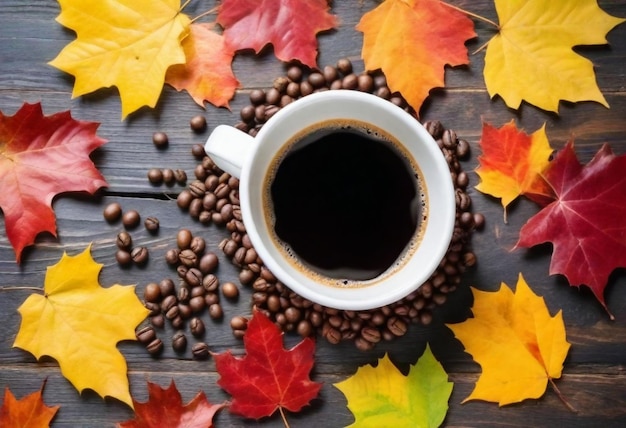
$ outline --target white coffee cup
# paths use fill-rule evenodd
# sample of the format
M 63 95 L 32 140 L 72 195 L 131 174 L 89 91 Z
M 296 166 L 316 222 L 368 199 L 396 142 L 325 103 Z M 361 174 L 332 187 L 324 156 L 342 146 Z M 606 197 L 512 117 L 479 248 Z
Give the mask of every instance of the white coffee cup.
M 416 119 L 392 103 L 370 94 L 348 90 L 333 90 L 308 95 L 293 102 L 281 109 L 266 122 L 254 138 L 231 126 L 223 125 L 217 126 L 206 141 L 205 151 L 221 169 L 240 179 L 239 189 L 242 217 L 249 237 L 258 255 L 270 271 L 283 283 L 300 296 L 327 307 L 345 310 L 365 310 L 380 307 L 402 299 L 428 280 L 443 259 L 450 243 L 454 227 L 456 210 L 454 190 L 448 165 L 434 139 Z M 277 159 L 302 131 L 328 121 L 343 121 L 364 123 L 389 135 L 401 146 L 400 150 L 411 164 L 415 165 L 422 185 L 424 205 L 418 231 L 396 263 L 377 277 L 368 280 L 352 281 L 327 276 L 298 262 L 297 258 L 276 235 L 271 214 L 272 204 L 268 187 L 271 183 L 268 178 L 276 168 Z

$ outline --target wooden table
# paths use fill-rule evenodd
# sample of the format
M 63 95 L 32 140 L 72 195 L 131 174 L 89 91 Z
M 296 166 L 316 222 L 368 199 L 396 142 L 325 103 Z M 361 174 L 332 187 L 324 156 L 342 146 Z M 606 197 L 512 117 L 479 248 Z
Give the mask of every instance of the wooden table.
M 354 421 L 343 395 L 331 385 L 353 374 L 360 365 L 373 363 L 387 352 L 395 363 L 405 370 L 419 358 L 427 341 L 455 384 L 445 426 L 603 426 L 626 426 L 626 276 L 621 268 L 612 275 L 605 296 L 615 318 L 613 322 L 587 289 L 569 288 L 563 277 L 549 277 L 550 245 L 528 250 L 511 251 L 523 223 L 538 210 L 535 205 L 522 199 L 512 205 L 505 225 L 500 202 L 474 190 L 482 120 L 499 127 L 512 119 L 530 133 L 545 123 L 550 143 L 558 149 L 574 137 L 579 156 L 586 163 L 605 141 L 619 154 L 626 154 L 626 24 L 608 34 L 609 46 L 576 48 L 594 63 L 598 83 L 611 108 L 590 102 L 561 104 L 558 117 L 526 104 L 517 112 L 507 109 L 501 99 L 489 100 L 482 75 L 484 52 L 471 56 L 471 66 L 446 70 L 446 90 L 434 90 L 421 112 L 423 120 L 438 119 L 472 144 L 472 157 L 462 165 L 471 175 L 470 193 L 475 211 L 486 215 L 486 228 L 472 237 L 478 264 L 464 275 L 462 285 L 436 313 L 430 326 L 413 325 L 404 337 L 378 346 L 372 351 L 360 352 L 348 341 L 335 346 L 322 339 L 317 341 L 313 379 L 325 383 L 318 398 L 303 413 L 287 415 L 293 426 L 345 426 Z M 64 252 L 77 255 L 91 242 L 94 259 L 104 265 L 99 281 L 105 286 L 115 283 L 136 284 L 140 297 L 146 283 L 175 275 L 164 261 L 164 252 L 173 246 L 176 232 L 184 226 L 208 239 L 211 248 L 221 255 L 216 246 L 226 232 L 214 226 L 206 227 L 194 221 L 171 200 L 183 187 L 156 187 L 145 178 L 149 167 L 183 168 L 191 177 L 197 162 L 189 153 L 193 143 L 203 143 L 207 135 L 192 133 L 188 122 L 195 114 L 204 113 L 211 128 L 219 124 L 235 124 L 252 88 L 270 88 L 274 79 L 286 71 L 269 50 L 260 56 L 238 55 L 233 67 L 243 86 L 232 102 L 232 111 L 209 106 L 205 113 L 185 94 L 166 87 L 155 110 L 144 109 L 121 122 L 118 91 L 108 88 L 72 101 L 73 78 L 47 65 L 75 35 L 54 22 L 60 8 L 54 0 L 2 0 L 0 7 L 0 110 L 11 116 L 23 102 L 41 102 L 46 115 L 70 109 L 76 119 L 101 122 L 98 134 L 110 142 L 93 154 L 94 161 L 109 183 L 109 188 L 93 197 L 70 193 L 54 199 L 59 239 L 41 235 L 34 246 L 24 252 L 22 265 L 17 265 L 0 216 L 0 286 L 42 286 L 47 266 L 56 263 Z M 501 408 L 492 403 L 477 402 L 461 403 L 473 388 L 480 370 L 444 323 L 461 321 L 469 314 L 471 302 L 470 284 L 484 290 L 495 290 L 502 281 L 513 286 L 520 271 L 538 294 L 543 295 L 552 314 L 562 309 L 571 348 L 558 387 L 579 413 L 575 415 L 564 406 L 549 387 L 543 398 Z M 0 292 L 0 387 L 8 387 L 19 398 L 39 389 L 46 378 L 45 403 L 62 406 L 52 424 L 56 427 L 110 427 L 133 416 L 130 408 L 114 399 L 103 400 L 90 390 L 81 395 L 62 377 L 57 363 L 49 358 L 38 362 L 28 353 L 12 347 L 21 319 L 16 310 L 28 295 L 27 291 Z M 213 359 L 201 362 L 174 353 L 168 345 L 161 358 L 152 358 L 138 342 L 126 342 L 119 345 L 128 362 L 132 396 L 143 402 L 147 397 L 146 380 L 165 386 L 174 378 L 186 402 L 203 389 L 211 401 L 220 402 L 228 397 L 216 384 L 217 376 Z M 122 225 L 105 223 L 102 208 L 113 201 L 161 219 L 161 231 L 154 237 L 141 228 L 132 233 L 136 244 L 148 246 L 152 258 L 146 268 L 120 268 L 115 260 L 115 238 Z M 333 10 L 342 20 L 339 29 L 320 36 L 319 65 L 335 64 L 343 56 L 352 60 L 357 71 L 364 69 L 360 56 L 362 35 L 354 29 L 361 15 L 374 7 L 378 1 L 335 1 Z M 209 324 L 207 339 L 212 351 L 243 352 L 242 342 L 233 336 L 227 321 L 233 316 L 250 314 L 249 290 L 244 287 L 238 303 L 224 303 L 225 322 Z M 216 426 L 283 426 L 278 415 L 262 422 L 248 421 L 221 410 L 215 418 Z M 453 4 L 497 21 L 492 1 L 453 0 Z M 480 39 L 467 43 L 471 52 L 492 36 L 494 29 L 479 21 L 474 22 Z M 600 6 L 611 15 L 626 17 L 626 4 L 619 0 L 600 0 Z M 151 141 L 153 131 L 165 131 L 171 140 L 167 150 L 156 150 Z M 221 280 L 237 280 L 237 270 L 224 258 L 218 271 Z M 187 11 L 192 17 L 215 5 L 213 1 L 192 2 Z M 298 338 L 288 334 L 287 343 L 295 343 Z M 160 335 L 167 341 L 172 331 Z

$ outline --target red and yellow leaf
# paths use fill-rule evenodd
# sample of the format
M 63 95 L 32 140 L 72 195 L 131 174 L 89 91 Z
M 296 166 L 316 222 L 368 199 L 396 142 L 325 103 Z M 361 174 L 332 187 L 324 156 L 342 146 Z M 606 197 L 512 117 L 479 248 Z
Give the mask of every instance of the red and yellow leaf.
M 283 332 L 260 311 L 255 311 L 243 339 L 246 352 L 244 357 L 236 357 L 229 351 L 215 355 L 216 368 L 220 378 L 217 383 L 233 397 L 230 411 L 245 417 L 257 419 L 272 415 L 275 411 L 285 409 L 296 413 L 318 395 L 321 385 L 308 378 L 314 362 L 315 342 L 310 338 L 306 338 L 289 350 L 283 348 Z
M 545 125 L 531 135 L 517 129 L 512 119 L 509 123 L 498 129 L 487 123 L 483 123 L 482 135 L 479 144 L 482 150 L 482 155 L 478 157 L 479 167 L 475 170 L 482 181 L 475 187 L 480 191 L 501 199 L 502 204 L 505 210 L 509 204 L 519 196 L 524 195 L 540 203 L 546 203 L 554 199 L 553 191 L 541 176 L 548 166 L 553 150 L 550 146 L 545 131 Z
M 169 387 L 165 390 L 155 383 L 147 382 L 149 399 L 144 404 L 133 399 L 135 415 L 134 419 L 116 424 L 118 428 L 209 428 L 213 427 L 213 419 L 218 410 L 226 406 L 226 403 L 218 404 L 211 404 L 207 399 L 204 392 L 200 392 L 188 403 L 183 405 L 181 395 L 172 379 Z
M 400 92 L 410 105 L 418 112 L 431 89 L 445 86 L 444 79 L 444 69 L 446 65 L 456 66 L 469 64 L 465 41 L 476 37 L 473 22 L 462 13 L 438 0 L 386 0 L 373 10 L 363 15 L 356 28 L 364 34 L 362 56 L 367 70 L 382 69 L 387 79 L 387 84 L 392 92 Z
M 310 67 L 316 67 L 317 47 L 317 33 L 335 28 L 338 24 L 337 17 L 329 13 L 328 0 L 223 0 L 218 14 L 217 21 L 224 29 L 224 36 L 229 46 L 235 50 L 253 49 L 257 54 L 268 44 L 272 44 L 277 58 L 285 62 L 296 60 Z
M 168 70 L 164 81 L 179 91 L 186 90 L 198 105 L 203 106 L 206 100 L 217 107 L 229 107 L 229 102 L 233 97 L 240 84 L 234 75 L 231 67 L 234 51 L 227 46 L 223 36 L 214 31 L 215 24 L 191 24 L 189 36 L 183 40 L 183 47 L 187 60 L 185 64 L 171 66 Z
M 550 266 L 550 275 L 563 274 L 571 286 L 587 285 L 600 303 L 607 309 L 603 294 L 610 274 L 616 267 L 626 267 L 626 174 L 626 155 L 616 156 L 608 145 L 604 145 L 587 165 L 581 165 L 574 150 L 574 145 L 572 141 L 557 153 L 544 175 L 546 180 L 555 192 L 556 200 L 545 207 L 522 227 L 517 247 L 529 247 L 550 241 L 553 245 L 553 252 Z
M 100 188 L 108 185 L 89 157 L 91 152 L 107 142 L 95 135 L 99 123 L 78 121 L 72 118 L 69 111 L 44 116 L 40 104 L 25 104 L 12 116 L 6 116 L 0 112 L 0 207 L 4 214 L 7 235 L 16 253 L 16 261 L 20 262 L 22 250 L 33 243 L 40 232 L 49 232 L 56 237 L 56 219 L 52 206 L 52 201 L 56 194 L 65 192 L 82 191 L 93 193 Z

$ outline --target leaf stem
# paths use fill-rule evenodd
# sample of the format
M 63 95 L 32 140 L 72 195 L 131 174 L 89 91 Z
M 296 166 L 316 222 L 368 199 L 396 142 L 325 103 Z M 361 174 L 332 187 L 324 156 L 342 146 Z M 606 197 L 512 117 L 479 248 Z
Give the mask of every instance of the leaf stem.
M 180 6 L 179 13 L 183 11 L 182 10 L 192 1 L 190 0 L 186 0 L 184 4 Z
M 208 15 L 215 13 L 219 10 L 219 6 L 217 6 L 205 12 L 204 12 L 197 16 L 192 19 L 191 22 L 192 23 L 201 18 Z M 191 0 L 187 0 L 189 1 Z
M 471 55 L 474 55 L 485 49 L 487 47 L 491 40 L 489 40 L 483 44 L 478 48 L 471 53 Z
M 500 25 L 497 23 L 489 19 L 471 12 L 465 10 L 453 5 L 443 2 L 442 3 L 442 4 L 447 6 L 460 12 L 467 15 L 479 20 L 487 23 L 495 27 L 499 30 L 500 30 Z
M 281 415 L 283 422 L 286 428 L 290 428 L 290 426 L 286 418 L 286 416 L 284 412 L 282 407 L 279 407 L 279 411 Z
M 42 288 L 31 286 L 2 286 L 4 287 L 0 287 L 0 292 L 5 291 L 26 290 L 35 291 L 39 292 L 44 293 L 44 290 Z
M 562 402 L 570 411 L 574 413 L 578 413 L 578 410 L 571 405 L 565 398 L 559 389 L 556 385 L 554 381 L 551 377 L 548 377 L 549 381 L 553 389 L 559 398 Z

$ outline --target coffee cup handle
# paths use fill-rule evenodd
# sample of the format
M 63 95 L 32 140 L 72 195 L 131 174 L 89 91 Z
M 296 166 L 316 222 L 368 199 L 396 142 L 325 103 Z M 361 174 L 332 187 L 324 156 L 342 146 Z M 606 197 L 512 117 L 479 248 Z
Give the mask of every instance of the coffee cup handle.
M 243 164 L 245 160 L 250 154 L 254 145 L 254 138 L 242 131 L 229 125 L 219 125 L 212 131 L 205 144 L 204 148 L 206 153 L 215 163 L 219 168 L 235 177 L 240 178 Z

